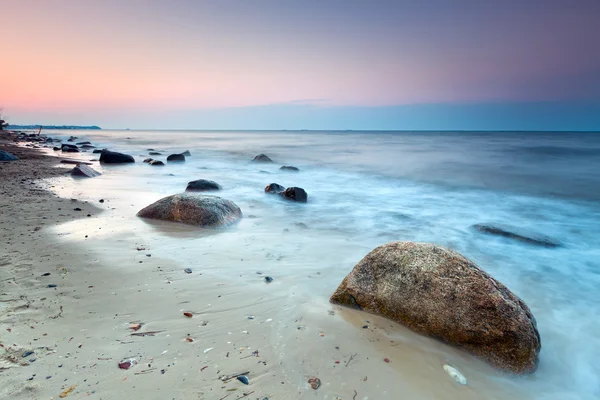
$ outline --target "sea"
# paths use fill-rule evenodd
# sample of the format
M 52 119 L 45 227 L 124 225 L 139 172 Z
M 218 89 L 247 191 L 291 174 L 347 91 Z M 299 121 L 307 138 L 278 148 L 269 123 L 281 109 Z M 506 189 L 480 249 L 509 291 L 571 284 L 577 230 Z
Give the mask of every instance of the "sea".
M 600 133 L 536 132 L 369 132 L 345 131 L 230 131 L 84 130 L 76 131 L 48 131 L 44 134 L 66 140 L 71 134 L 98 147 L 134 155 L 136 164 L 100 166 L 102 177 L 75 182 L 68 195 L 77 195 L 95 202 L 100 198 L 109 199 L 114 221 L 109 236 L 126 238 L 134 233 L 178 262 L 192 263 L 221 278 L 259 270 L 274 277 L 280 290 L 292 296 L 297 307 L 329 308 L 328 298 L 360 259 L 377 246 L 394 241 L 430 242 L 451 248 L 468 257 L 523 299 L 535 315 L 542 342 L 538 372 L 529 377 L 490 376 L 490 381 L 510 389 L 511 396 L 535 399 L 600 399 Z M 134 217 L 139 209 L 164 196 L 183 192 L 189 180 L 212 179 L 224 188 L 218 195 L 235 202 L 245 214 L 241 223 L 224 230 L 206 231 L 176 224 L 151 224 Z M 562 246 L 549 248 L 483 233 L 473 228 L 475 224 L 497 224 L 528 235 L 549 237 Z M 288 202 L 263 192 L 269 182 L 304 188 L 308 194 L 307 204 Z M 191 154 L 184 163 L 166 163 L 166 156 L 188 150 Z M 250 161 L 261 152 L 269 156 L 275 163 L 259 164 Z M 163 160 L 167 166 L 155 167 L 141 162 L 148 157 Z M 476 368 L 464 363 L 457 366 L 465 376 L 476 373 Z M 69 231 L 84 229 L 84 221 L 70 224 Z M 299 167 L 299 173 L 279 170 L 284 165 Z M 98 159 L 90 152 L 67 156 Z M 150 149 L 160 152 L 161 156 L 148 156 Z

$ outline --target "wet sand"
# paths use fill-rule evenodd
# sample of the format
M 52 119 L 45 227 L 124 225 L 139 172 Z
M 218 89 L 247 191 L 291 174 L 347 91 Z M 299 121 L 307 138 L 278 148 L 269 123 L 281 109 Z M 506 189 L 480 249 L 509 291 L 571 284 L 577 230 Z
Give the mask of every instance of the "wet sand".
M 102 203 L 56 197 L 57 188 L 69 185 L 68 166 L 58 164 L 58 159 L 34 149 L 7 147 L 1 142 L 0 147 L 20 157 L 21 161 L 0 164 L 1 191 L 0 202 L 0 367 L 0 398 L 21 399 L 55 398 L 73 386 L 68 398 L 94 397 L 104 399 L 144 398 L 149 399 L 363 399 L 486 399 L 524 398 L 512 386 L 513 381 L 470 356 L 438 342 L 416 335 L 390 321 L 304 297 L 306 291 L 296 291 L 292 282 L 277 280 L 268 285 L 256 271 L 231 276 L 224 261 L 221 274 L 203 273 L 204 259 L 181 266 L 139 236 L 125 237 L 100 234 L 119 222 L 110 216 L 111 198 Z M 468 386 L 457 385 L 441 368 L 446 363 L 456 364 L 469 380 Z M 247 373 L 249 386 L 235 379 L 223 381 L 220 376 Z M 85 227 L 72 231 L 57 228 L 79 218 Z M 120 369 L 117 363 L 133 358 L 136 363 L 129 369 Z M 317 376 L 323 385 L 315 391 L 307 381 Z M 219 263 L 214 255 L 210 263 Z

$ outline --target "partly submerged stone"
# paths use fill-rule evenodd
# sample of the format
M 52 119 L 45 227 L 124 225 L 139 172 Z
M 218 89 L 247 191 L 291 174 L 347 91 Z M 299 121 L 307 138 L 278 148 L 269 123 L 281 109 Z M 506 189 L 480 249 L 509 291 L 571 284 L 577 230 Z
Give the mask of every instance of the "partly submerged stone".
M 255 162 L 266 163 L 271 163 L 273 162 L 267 155 L 263 154 L 259 154 L 251 161 Z
M 270 183 L 265 187 L 264 191 L 267 193 L 277 194 L 282 192 L 286 189 L 283 186 L 276 183 Z
M 185 161 L 185 156 L 182 154 L 172 154 L 167 157 L 167 161 L 170 162 L 181 162 Z
M 306 191 L 304 189 L 297 187 L 288 187 L 290 188 L 286 188 L 282 193 L 281 191 L 281 196 L 288 200 L 304 203 L 306 203 L 308 198 Z
M 279 168 L 281 169 L 279 170 L 293 172 L 297 172 L 300 170 L 296 167 L 292 166 L 283 166 Z
M 73 176 L 82 177 L 96 177 L 101 175 L 101 173 L 86 165 L 82 164 L 78 164 L 78 165 L 74 167 L 71 171 L 71 175 Z
M 165 165 L 163 161 L 157 160 L 151 160 L 150 162 L 149 160 L 149 165 L 156 166 L 163 166 Z
M 135 159 L 130 155 L 117 152 L 110 151 L 106 149 L 101 151 L 100 160 L 101 163 L 134 163 Z
M 210 180 L 201 179 L 189 182 L 186 188 L 186 192 L 192 192 L 213 191 L 217 191 L 222 189 L 219 184 Z
M 529 244 L 552 248 L 563 246 L 560 242 L 546 236 L 537 233 L 520 231 L 518 228 L 487 224 L 477 224 L 472 227 L 480 232 L 500 236 L 519 241 Z
M 143 218 L 156 219 L 168 221 L 184 223 L 204 227 L 215 227 L 226 226 L 235 223 L 242 217 L 242 213 L 239 207 L 232 201 L 215 196 L 184 193 L 170 196 L 163 198 L 139 211 L 137 215 Z
M 3 150 L 0 150 L 0 161 L 14 161 L 19 160 L 19 158 L 12 154 Z
M 183 153 L 179 153 L 182 155 L 187 157 L 191 156 L 191 154 L 189 150 L 184 151 Z
M 519 374 L 532 373 L 536 370 L 541 343 L 534 316 L 525 303 L 507 288 L 465 257 L 456 252 L 433 244 L 406 242 L 392 242 L 376 248 L 360 261 L 342 282 L 330 299 L 332 303 L 359 309 L 389 318 L 406 326 L 414 331 L 462 348 L 503 370 Z

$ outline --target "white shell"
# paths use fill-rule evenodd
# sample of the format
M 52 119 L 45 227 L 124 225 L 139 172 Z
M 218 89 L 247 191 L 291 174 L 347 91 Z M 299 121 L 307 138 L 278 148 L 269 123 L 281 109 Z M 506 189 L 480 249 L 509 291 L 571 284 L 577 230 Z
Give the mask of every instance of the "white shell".
M 446 363 L 443 367 L 443 368 L 448 374 L 451 377 L 458 383 L 463 385 L 467 385 L 467 380 L 462 373 L 452 366 L 447 364 Z

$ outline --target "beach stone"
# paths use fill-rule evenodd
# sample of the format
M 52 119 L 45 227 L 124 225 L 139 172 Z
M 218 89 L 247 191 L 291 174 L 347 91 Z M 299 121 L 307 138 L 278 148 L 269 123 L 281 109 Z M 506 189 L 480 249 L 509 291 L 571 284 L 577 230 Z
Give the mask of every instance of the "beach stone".
M 151 158 L 147 158 L 142 161 L 145 163 L 149 163 L 153 161 L 153 159 Z
M 134 163 L 135 159 L 130 155 L 125 154 L 117 152 L 110 151 L 106 149 L 101 151 L 100 162 L 103 163 Z
M 161 155 L 161 154 L 160 152 L 152 151 L 148 153 L 150 154 L 148 155 Z
M 191 156 L 191 154 L 189 150 L 187 150 L 182 153 L 180 154 L 187 157 Z
M 170 162 L 181 162 L 185 161 L 185 156 L 182 154 L 172 154 L 167 157 L 167 161 Z
M 0 150 L 0 161 L 14 161 L 19 160 L 19 158 L 12 154 L 3 150 Z
M 182 193 L 163 198 L 139 211 L 137 215 L 143 218 L 156 219 L 168 221 L 177 222 L 210 228 L 230 225 L 236 222 L 242 217 L 242 213 L 239 207 L 231 201 L 215 196 L 186 193 Z
M 84 145 L 91 145 L 91 142 L 87 141 L 84 141 L 82 142 L 75 143 L 79 146 Z
M 486 224 L 477 224 L 472 227 L 480 232 L 500 236 L 519 241 L 529 244 L 551 248 L 554 248 L 562 246 L 560 242 L 545 236 L 534 233 L 528 233 L 518 232 L 518 228 Z
M 71 175 L 73 176 L 84 177 L 96 177 L 101 175 L 102 174 L 87 165 L 79 164 L 78 165 L 74 167 L 71 171 Z
M 213 191 L 217 191 L 222 189 L 219 184 L 210 180 L 201 179 L 189 182 L 186 188 L 186 192 L 190 192 Z
M 59 147 L 55 147 L 57 146 L 53 147 L 53 150 L 55 151 L 59 151 L 62 149 Z
M 266 163 L 271 163 L 273 162 L 267 155 L 263 154 L 259 154 L 251 161 L 255 162 Z
M 93 149 L 96 147 L 94 146 L 89 144 L 85 144 L 81 146 L 81 148 L 86 149 Z
M 270 193 L 277 194 L 282 193 L 285 189 L 284 187 L 276 183 L 271 183 L 267 185 L 264 190 L 266 193 Z
M 283 171 L 298 172 L 300 170 L 296 167 L 292 166 L 283 166 L 279 168 Z
M 77 146 L 75 145 L 66 144 L 62 144 L 61 147 L 61 151 L 64 152 L 79 152 L 79 150 Z
M 517 374 L 533 373 L 537 367 L 541 343 L 535 318 L 525 303 L 502 284 L 459 253 L 433 244 L 408 242 L 392 242 L 376 248 L 360 261 L 342 282 L 330 299 L 332 303 L 362 310 L 389 318 L 418 333 L 439 339 L 468 351 L 500 369 Z
M 289 187 L 282 192 L 280 193 L 282 197 L 286 198 L 286 199 L 298 202 L 305 203 L 307 202 L 307 198 L 308 198 L 306 191 L 304 189 L 297 187 Z
M 153 160 L 149 162 L 149 165 L 156 166 L 163 166 L 165 165 L 164 162 L 163 162 L 159 160 Z
M 93 149 L 93 154 L 97 154 L 102 153 L 103 150 L 101 149 L 95 149 L 94 151 Z

